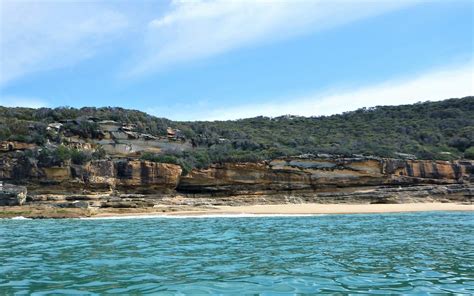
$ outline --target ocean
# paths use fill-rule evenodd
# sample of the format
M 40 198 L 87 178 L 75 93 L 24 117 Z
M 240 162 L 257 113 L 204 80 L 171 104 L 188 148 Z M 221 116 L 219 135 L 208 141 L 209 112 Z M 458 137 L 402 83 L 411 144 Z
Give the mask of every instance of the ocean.
M 474 214 L 470 212 L 422 212 L 424 213 L 325 215 L 306 216 L 224 217 L 193 217 L 121 219 L 0 220 L 0 295 L 37 295 L 62 294 L 85 295 L 150 294 L 169 295 L 250 294 L 273 295 L 334 293 L 339 294 L 361 293 L 366 294 L 419 294 L 424 295 L 444 293 L 474 294 Z

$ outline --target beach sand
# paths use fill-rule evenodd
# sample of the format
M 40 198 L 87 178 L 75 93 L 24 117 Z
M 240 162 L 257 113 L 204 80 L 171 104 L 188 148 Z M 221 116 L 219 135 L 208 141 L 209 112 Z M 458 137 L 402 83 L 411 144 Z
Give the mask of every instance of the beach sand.
M 379 213 L 402 212 L 433 211 L 474 211 L 474 204 L 460 203 L 417 203 L 395 204 L 309 204 L 302 204 L 256 205 L 242 206 L 221 206 L 203 207 L 181 206 L 160 206 L 153 208 L 125 208 L 85 209 L 70 208 L 64 209 L 45 206 L 38 207 L 28 206 L 0 207 L 0 218 L 12 218 L 16 217 L 37 218 L 82 218 L 86 217 L 93 218 L 134 217 L 175 216 L 219 216 L 270 215 L 301 215 L 334 214 L 358 214 Z
M 219 212 L 236 213 L 263 214 L 338 214 L 361 213 L 376 213 L 399 212 L 428 211 L 470 211 L 474 210 L 474 205 L 447 203 L 412 203 L 410 204 L 294 204 L 272 205 L 237 206 L 236 207 L 228 206 L 219 207 Z
M 174 216 L 229 215 L 243 215 L 247 214 L 254 215 L 300 215 L 323 214 L 355 214 L 405 212 L 432 211 L 474 211 L 474 204 L 438 203 L 408 203 L 406 204 L 292 204 L 270 205 L 234 206 L 218 206 L 205 210 L 199 209 L 182 211 L 164 212 L 153 212 L 124 214 L 110 213 L 99 213 L 93 217 L 135 216 L 151 216 L 155 215 L 164 216 Z

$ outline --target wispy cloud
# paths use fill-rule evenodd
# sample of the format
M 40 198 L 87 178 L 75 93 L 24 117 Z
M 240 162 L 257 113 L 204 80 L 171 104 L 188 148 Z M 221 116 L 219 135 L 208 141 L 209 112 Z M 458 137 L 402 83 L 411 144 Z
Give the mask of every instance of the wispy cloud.
M 354 110 L 364 107 L 371 107 L 379 105 L 395 105 L 415 103 L 421 101 L 434 101 L 452 98 L 474 95 L 474 63 L 463 66 L 439 69 L 413 76 L 406 77 L 399 79 L 386 81 L 378 84 L 362 86 L 358 88 L 343 88 L 331 89 L 321 92 L 317 92 L 303 96 L 258 100 L 266 103 L 251 104 L 212 109 L 212 105 L 205 108 L 188 107 L 178 114 L 172 109 L 160 110 L 167 112 L 166 115 L 173 119 L 184 120 L 223 120 L 247 118 L 262 115 L 272 117 L 290 114 L 304 116 L 315 116 L 336 114 Z M 165 115 L 161 113 L 155 115 Z
M 238 1 L 224 0 L 214 1 L 173 1 L 171 10 L 163 16 L 150 21 L 146 33 L 144 49 L 138 53 L 128 74 L 132 76 L 146 74 L 163 69 L 172 65 L 208 57 L 230 51 L 239 48 L 287 38 L 292 36 L 330 28 L 411 5 L 416 2 L 407 0 L 391 1 L 323 1 L 319 0 L 309 1 L 258 1 L 244 0 Z
M 0 106 L 9 107 L 24 107 L 35 108 L 48 107 L 48 103 L 45 101 L 41 99 L 29 97 L 9 96 L 0 96 Z
M 33 72 L 67 66 L 94 55 L 100 47 L 118 35 L 123 28 L 127 26 L 127 19 L 119 12 L 91 2 L 29 1 L 23 1 L 1 0 L 0 5 L 0 85 Z
M 142 12 L 137 5 L 125 5 L 120 1 L 28 1 L 0 0 L 0 86 L 31 73 L 70 66 L 99 53 L 108 45 L 126 49 L 132 56 L 122 55 L 117 63 L 123 66 L 126 77 L 134 76 L 139 77 L 159 71 L 178 64 L 209 57 L 244 47 L 253 46 L 284 39 L 306 33 L 323 30 L 412 5 L 417 0 L 381 1 L 313 0 L 297 1 L 235 0 L 193 1 L 171 1 L 171 5 L 149 5 L 157 10 Z

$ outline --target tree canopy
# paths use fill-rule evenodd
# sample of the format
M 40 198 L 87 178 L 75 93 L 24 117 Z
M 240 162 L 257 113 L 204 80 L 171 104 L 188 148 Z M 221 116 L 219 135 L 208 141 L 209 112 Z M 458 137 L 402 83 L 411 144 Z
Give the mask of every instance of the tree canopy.
M 14 140 L 44 144 L 47 138 L 46 127 L 49 123 L 74 119 L 78 124 L 66 126 L 72 133 L 85 137 L 95 137 L 96 126 L 92 123 L 81 123 L 81 119 L 94 118 L 101 120 L 112 120 L 126 124 L 134 124 L 137 131 L 157 136 L 165 136 L 167 127 L 178 129 L 182 132 L 186 141 L 191 141 L 196 149 L 188 152 L 172 153 L 174 158 L 165 158 L 177 162 L 181 159 L 188 159 L 193 167 L 219 161 L 252 161 L 290 155 L 327 153 L 346 155 L 361 154 L 385 157 L 396 157 L 401 153 L 412 154 L 424 159 L 454 159 L 464 157 L 472 157 L 474 144 L 474 96 L 458 99 L 451 99 L 435 102 L 426 102 L 409 105 L 389 106 L 381 106 L 366 108 L 331 116 L 305 117 L 298 116 L 260 117 L 229 121 L 207 121 L 179 122 L 152 116 L 139 111 L 113 107 L 96 108 L 88 107 L 78 109 L 66 107 L 33 109 L 0 107 L 0 140 Z M 146 154 L 147 159 L 164 159 Z

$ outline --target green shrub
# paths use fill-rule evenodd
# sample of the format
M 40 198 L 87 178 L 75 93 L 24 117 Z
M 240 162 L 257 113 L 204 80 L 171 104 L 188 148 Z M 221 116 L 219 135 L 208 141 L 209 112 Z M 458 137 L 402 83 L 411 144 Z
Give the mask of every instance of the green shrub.
M 474 146 L 472 146 L 465 150 L 464 155 L 465 158 L 468 159 L 473 159 L 474 161 Z
M 161 163 L 168 163 L 175 164 L 179 164 L 178 158 L 176 156 L 170 155 L 157 154 L 146 152 L 141 155 L 140 159 L 143 160 Z
M 70 160 L 74 164 L 82 165 L 91 160 L 93 158 L 89 152 L 83 151 L 75 148 L 71 148 L 61 145 L 54 149 L 49 149 L 45 148 L 40 151 L 39 152 L 37 157 L 41 166 L 56 166 L 61 165 Z
M 323 153 L 347 155 L 360 154 L 392 157 L 399 153 L 413 154 L 422 159 L 455 159 L 462 155 L 472 159 L 472 148 L 474 144 L 474 96 L 464 98 L 397 106 L 379 106 L 336 115 L 316 117 L 284 116 L 272 118 L 262 116 L 234 121 L 190 122 L 176 122 L 148 115 L 140 111 L 111 107 L 100 108 L 88 107 L 78 109 L 63 107 L 53 109 L 9 108 L 0 106 L 0 139 L 34 142 L 44 146 L 46 142 L 61 143 L 63 135 L 93 138 L 99 138 L 103 136 L 97 120 L 113 120 L 125 124 L 132 124 L 136 126 L 135 131 L 165 137 L 167 127 L 181 130 L 187 142 L 194 149 L 184 152 L 167 152 L 161 155 L 151 154 L 144 154 L 141 159 L 153 161 L 180 164 L 185 172 L 195 167 L 203 168 L 214 162 L 237 161 L 255 161 L 283 156 L 289 156 L 307 153 L 314 154 Z M 60 133 L 46 132 L 47 123 L 69 120 L 63 127 Z M 60 148 L 54 154 L 57 161 L 65 161 L 72 158 L 72 153 Z M 106 156 L 103 151 L 97 151 L 91 156 L 97 160 Z M 85 161 L 83 156 L 74 156 L 75 161 L 81 162 Z M 49 154 L 48 159 L 54 158 Z
M 72 149 L 70 152 L 71 158 L 72 163 L 79 165 L 83 165 L 84 164 L 92 159 L 92 155 L 90 153 L 76 149 Z
M 53 149 L 53 157 L 60 161 L 64 162 L 65 161 L 70 160 L 72 155 L 72 150 L 69 148 L 63 145 L 59 145 L 54 151 Z

